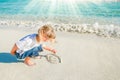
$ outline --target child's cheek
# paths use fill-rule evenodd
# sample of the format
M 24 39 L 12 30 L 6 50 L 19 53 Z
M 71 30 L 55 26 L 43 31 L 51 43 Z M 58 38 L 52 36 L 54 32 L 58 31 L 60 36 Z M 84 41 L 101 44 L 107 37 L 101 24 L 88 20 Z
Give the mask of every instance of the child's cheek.
M 44 37 L 43 41 L 47 41 L 46 37 L 45 39 Z

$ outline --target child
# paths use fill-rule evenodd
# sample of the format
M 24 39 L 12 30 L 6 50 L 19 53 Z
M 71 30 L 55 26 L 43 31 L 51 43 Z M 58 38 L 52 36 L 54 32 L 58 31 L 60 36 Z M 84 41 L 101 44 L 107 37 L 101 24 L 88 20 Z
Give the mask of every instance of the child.
M 55 35 L 53 28 L 49 25 L 45 25 L 43 26 L 39 29 L 38 30 L 38 34 L 31 34 L 24 37 L 17 42 L 16 42 L 11 51 L 11 54 L 15 55 L 17 58 L 21 59 L 25 59 L 24 62 L 26 64 L 30 66 L 35 65 L 35 63 L 31 61 L 31 59 L 29 58 L 34 57 L 39 57 L 39 52 L 43 51 L 43 49 L 50 51 L 54 53 L 56 53 L 56 50 L 51 48 L 44 45 L 43 46 L 43 42 L 52 41 L 54 40 L 56 36 Z

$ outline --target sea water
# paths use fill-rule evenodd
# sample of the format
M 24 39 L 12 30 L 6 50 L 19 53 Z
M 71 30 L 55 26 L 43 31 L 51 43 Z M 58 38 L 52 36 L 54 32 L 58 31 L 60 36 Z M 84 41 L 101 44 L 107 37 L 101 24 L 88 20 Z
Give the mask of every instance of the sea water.
M 24 21 L 25 26 L 34 27 L 35 27 L 44 23 L 51 22 L 55 27 L 60 28 L 56 30 L 59 30 L 73 32 L 88 32 L 96 33 L 100 32 L 103 34 L 108 34 L 116 36 L 120 36 L 120 30 L 119 32 L 120 22 L 120 1 L 118 0 L 0 0 L 0 24 L 4 24 L 8 25 L 11 24 L 17 24 L 24 26 L 23 23 Z M 35 26 L 30 26 L 30 24 L 34 25 Z M 95 32 L 95 28 L 98 31 L 96 32 Z M 68 28 L 69 25 L 69 30 Z M 79 30 L 77 29 L 80 28 Z M 64 29 L 63 27 L 64 25 Z M 94 31 L 93 29 L 94 27 Z M 60 29 L 61 28 L 63 29 Z

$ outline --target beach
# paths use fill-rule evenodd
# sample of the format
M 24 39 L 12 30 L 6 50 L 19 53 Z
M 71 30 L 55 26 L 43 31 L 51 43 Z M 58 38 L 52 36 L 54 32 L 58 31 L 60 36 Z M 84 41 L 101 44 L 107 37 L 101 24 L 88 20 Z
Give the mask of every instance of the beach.
M 33 59 L 33 61 L 37 63 L 36 64 L 35 66 L 28 66 L 21 62 L 3 63 L 5 62 L 0 63 L 0 79 L 3 80 L 34 80 L 32 79 L 37 80 L 119 80 L 120 78 L 119 73 L 120 75 L 120 70 L 119 72 L 120 66 L 120 53 L 119 55 L 120 49 L 120 39 L 116 38 L 105 37 L 101 37 L 94 34 L 87 34 L 89 33 L 83 34 L 66 32 L 62 32 L 56 31 L 57 38 L 56 39 L 57 42 L 53 45 L 54 47 L 57 51 L 57 55 L 59 55 L 62 61 L 62 63 L 56 64 L 52 64 L 48 62 L 47 62 L 45 58 L 39 59 Z M 22 30 L 18 28 L 10 27 L 12 28 L 5 27 L 1 27 L 0 32 L 1 39 L 0 40 L 0 45 L 1 45 L 0 49 L 0 53 L 9 53 L 14 43 L 22 37 L 28 34 L 34 33 L 38 31 L 34 30 L 30 30 L 26 29 L 27 30 Z
M 0 3 L 0 59 L 0 80 L 120 80 L 120 54 L 120 1 L 118 0 L 63 0 L 1 0 Z M 61 59 L 61 63 L 55 64 L 49 63 L 44 57 L 40 59 L 33 59 L 31 60 L 37 64 L 34 66 L 28 66 L 24 64 L 23 60 L 19 60 L 14 56 L 10 54 L 12 48 L 16 41 L 20 40 L 23 37 L 29 34 L 37 33 L 38 28 L 46 24 L 50 24 L 54 29 L 56 33 L 56 40 L 54 44 L 47 44 L 56 49 L 57 53 L 56 53 Z M 50 52 L 44 51 L 39 54 L 45 54 Z

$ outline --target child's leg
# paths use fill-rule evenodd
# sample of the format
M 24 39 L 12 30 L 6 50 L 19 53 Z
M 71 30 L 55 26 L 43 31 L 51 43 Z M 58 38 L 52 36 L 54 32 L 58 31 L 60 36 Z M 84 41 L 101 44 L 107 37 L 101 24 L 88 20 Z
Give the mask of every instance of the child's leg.
M 41 46 L 37 46 L 39 47 L 35 47 L 30 50 L 27 51 L 21 55 L 21 58 L 25 58 L 25 59 L 24 63 L 28 65 L 28 66 L 32 66 L 36 64 L 35 63 L 31 61 L 30 57 L 35 56 L 33 57 L 39 56 L 39 53 L 38 52 L 42 51 L 42 50 Z
M 18 48 L 15 43 L 11 51 L 12 56 L 13 55 L 15 55 L 16 51 Z
M 32 66 L 36 64 L 30 60 L 30 57 L 26 57 L 24 63 L 28 65 L 28 66 Z
M 34 57 L 39 56 L 39 52 L 43 51 L 42 50 L 41 46 L 37 46 L 39 47 L 35 47 L 25 52 L 21 55 L 21 58 L 30 57 Z

